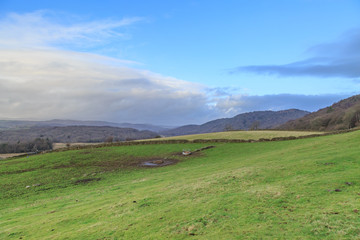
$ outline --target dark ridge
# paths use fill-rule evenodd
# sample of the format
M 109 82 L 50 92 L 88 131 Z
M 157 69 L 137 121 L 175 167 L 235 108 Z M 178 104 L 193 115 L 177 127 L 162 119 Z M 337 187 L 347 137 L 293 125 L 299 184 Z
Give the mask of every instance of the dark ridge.
M 240 114 L 236 116 L 231 118 L 227 118 L 219 119 L 208 122 L 201 125 L 188 125 L 173 129 L 165 131 L 159 132 L 163 135 L 168 136 L 173 136 L 193 134 L 207 133 L 227 131 L 235 130 L 266 129 L 271 129 L 276 127 L 290 120 L 296 119 L 304 116 L 310 112 L 294 109 L 289 109 L 291 110 L 273 111 L 258 111 L 247 113 Z

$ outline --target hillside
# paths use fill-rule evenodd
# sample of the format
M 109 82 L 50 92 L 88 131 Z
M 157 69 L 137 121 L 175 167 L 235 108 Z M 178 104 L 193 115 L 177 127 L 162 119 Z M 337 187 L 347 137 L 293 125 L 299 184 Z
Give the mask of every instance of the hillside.
M 0 130 L 18 129 L 22 129 L 34 127 L 52 127 L 75 126 L 104 126 L 124 128 L 133 128 L 139 130 L 147 130 L 157 132 L 166 130 L 170 127 L 163 127 L 154 125 L 146 124 L 117 123 L 102 121 L 86 121 L 72 120 L 52 119 L 54 120 L 42 121 L 37 121 L 15 120 L 0 120 Z
M 135 129 L 127 128 L 106 127 L 84 126 L 68 126 L 66 127 L 32 127 L 27 129 L 23 129 L 0 131 L 0 142 L 16 142 L 20 141 L 24 142 L 33 140 L 36 138 L 50 139 L 54 142 L 62 142 L 66 143 L 79 142 L 103 142 L 109 137 L 113 137 L 113 141 L 118 141 L 131 140 L 153 138 L 159 134 L 149 131 L 145 130 L 141 131 Z
M 291 110 L 275 111 L 258 111 L 247 113 L 240 114 L 236 116 L 231 118 L 227 118 L 219 119 L 208 122 L 201 125 L 188 125 L 169 130 L 163 131 L 162 130 L 161 135 L 170 136 L 184 135 L 217 132 L 220 132 L 230 130 L 238 130 L 261 129 L 270 129 L 282 124 L 290 120 L 299 118 L 309 113 L 309 112 L 304 111 L 296 109 L 289 109 Z
M 328 107 L 321 109 L 316 112 L 311 113 L 303 117 L 286 123 L 280 126 L 279 129 L 290 130 L 301 130 L 324 131 L 328 131 L 348 129 L 353 128 L 359 126 L 360 122 L 360 95 L 356 95 L 349 98 L 340 101 Z
M 0 239 L 197 239 L 358 239 L 360 233 L 359 178 L 360 164 L 359 157 L 360 132 L 356 131 L 351 133 L 288 141 L 275 142 L 212 144 L 214 147 L 186 157 L 179 154 L 183 149 L 200 149 L 210 145 L 204 144 L 163 144 L 103 147 L 49 153 L 0 161 Z M 161 160 L 164 164 L 160 167 L 151 167 L 143 164 Z

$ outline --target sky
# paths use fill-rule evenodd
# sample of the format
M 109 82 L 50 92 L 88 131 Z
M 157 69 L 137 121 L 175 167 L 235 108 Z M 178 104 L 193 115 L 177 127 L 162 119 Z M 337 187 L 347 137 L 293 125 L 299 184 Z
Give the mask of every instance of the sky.
M 315 111 L 360 92 L 360 0 L 232 0 L 218 1 L 206 0 L 172 1 L 108 0 L 96 1 L 0 0 L 0 119 L 20 119 L 43 120 L 55 119 L 98 120 L 117 122 L 146 123 L 158 125 L 175 126 L 187 124 L 199 124 L 214 119 L 234 116 L 240 113 L 267 110 L 275 111 L 295 108 L 310 111 Z

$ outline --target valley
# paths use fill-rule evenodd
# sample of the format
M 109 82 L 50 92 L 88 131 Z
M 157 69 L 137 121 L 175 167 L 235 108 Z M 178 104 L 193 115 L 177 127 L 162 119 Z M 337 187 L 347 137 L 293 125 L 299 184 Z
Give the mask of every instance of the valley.
M 226 1 L 116 1 L 112 0 L 88 1 L 0 0 L 0 240 L 216 240 L 360 240 L 360 0 Z

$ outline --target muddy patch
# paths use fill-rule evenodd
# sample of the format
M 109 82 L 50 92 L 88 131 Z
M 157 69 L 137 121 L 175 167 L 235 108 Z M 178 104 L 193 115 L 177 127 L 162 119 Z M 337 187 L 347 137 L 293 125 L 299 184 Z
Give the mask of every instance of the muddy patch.
M 176 163 L 179 162 L 180 157 L 184 157 L 189 158 L 202 156 L 203 155 L 202 151 L 216 147 L 214 146 L 207 146 L 192 151 L 187 149 L 182 151 L 183 152 L 176 152 L 172 154 L 173 155 L 171 156 L 175 158 L 161 158 L 144 159 L 140 161 L 139 160 L 137 166 L 144 167 L 159 167 L 171 165 Z M 183 153 L 185 152 L 186 154 Z
M 139 162 L 141 163 L 137 166 L 144 167 L 161 167 L 171 165 L 176 163 L 179 161 L 176 159 L 153 159 L 155 160 L 150 160 Z
M 84 179 L 81 179 L 74 182 L 75 185 L 81 184 L 85 184 L 95 181 L 99 181 L 102 179 L 100 178 L 88 178 Z
M 18 174 L 28 172 L 35 171 L 41 168 L 30 168 L 28 169 L 24 169 L 12 171 L 9 171 L 0 173 L 0 175 L 5 174 L 3 175 L 7 174 L 5 175 Z
M 184 148 L 182 152 L 177 152 L 173 154 L 173 156 L 190 157 L 196 156 L 200 157 L 198 156 L 203 156 L 203 151 L 209 149 L 216 147 L 214 146 L 210 145 L 212 146 L 208 146 L 193 150 L 185 149 Z
M 61 165 L 57 165 L 50 168 L 55 169 L 69 168 L 73 167 L 76 165 L 72 165 L 60 164 Z

